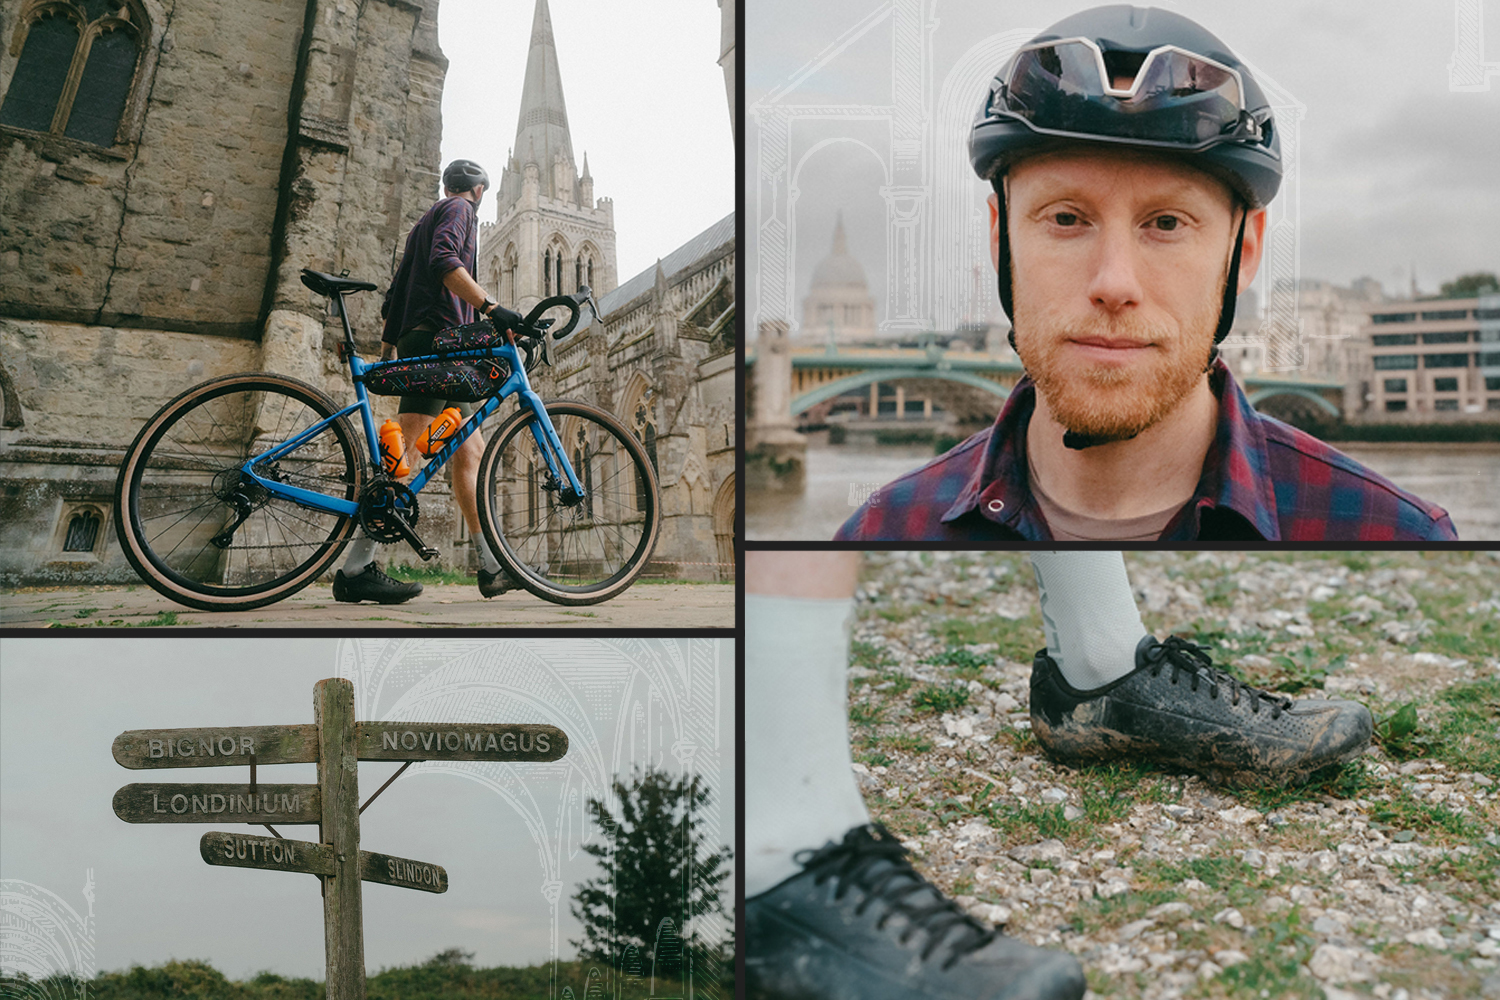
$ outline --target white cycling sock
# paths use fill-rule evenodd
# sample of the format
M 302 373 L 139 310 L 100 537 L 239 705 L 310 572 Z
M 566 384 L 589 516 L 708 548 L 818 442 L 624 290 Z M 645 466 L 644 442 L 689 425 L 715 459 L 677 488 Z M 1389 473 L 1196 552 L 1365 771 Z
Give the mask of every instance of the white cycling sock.
M 810 599 L 747 594 L 745 608 L 745 864 L 747 896 L 761 893 L 802 870 L 792 855 L 840 839 L 851 828 L 870 821 L 853 773 L 848 728 L 847 666 L 852 599 Z
M 343 571 L 346 578 L 357 576 L 365 571 L 374 561 L 377 544 L 376 540 L 366 537 L 360 537 L 350 544 Z
M 1031 559 L 1037 578 L 1048 652 L 1069 685 L 1079 690 L 1091 690 L 1124 676 L 1135 669 L 1135 649 L 1146 632 L 1133 597 L 1121 552 L 1095 551 L 1031 552 Z
M 472 540 L 478 557 L 481 569 L 485 572 L 491 574 L 498 573 L 501 568 L 499 560 L 491 551 L 488 545 L 481 536 L 475 535 Z

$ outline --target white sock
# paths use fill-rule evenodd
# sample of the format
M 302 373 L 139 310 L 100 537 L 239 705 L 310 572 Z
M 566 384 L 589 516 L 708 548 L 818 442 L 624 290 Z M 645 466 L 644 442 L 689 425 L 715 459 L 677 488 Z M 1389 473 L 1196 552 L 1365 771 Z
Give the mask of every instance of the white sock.
M 1121 552 L 1095 551 L 1031 552 L 1031 559 L 1037 578 L 1048 652 L 1069 685 L 1079 690 L 1093 690 L 1134 671 L 1136 646 L 1146 634 L 1130 585 Z
M 373 563 L 377 545 L 376 540 L 366 537 L 361 537 L 352 542 L 348 549 L 348 554 L 343 569 L 346 578 L 356 576 L 362 573 Z
M 745 606 L 745 865 L 747 897 L 761 893 L 802 870 L 792 856 L 803 849 L 816 849 L 870 820 L 853 773 L 848 730 L 847 666 L 852 599 L 822 600 L 748 594 Z
M 497 557 L 491 552 L 489 547 L 481 536 L 473 535 L 473 542 L 479 561 L 481 569 L 486 573 L 495 574 L 501 569 L 501 565 Z

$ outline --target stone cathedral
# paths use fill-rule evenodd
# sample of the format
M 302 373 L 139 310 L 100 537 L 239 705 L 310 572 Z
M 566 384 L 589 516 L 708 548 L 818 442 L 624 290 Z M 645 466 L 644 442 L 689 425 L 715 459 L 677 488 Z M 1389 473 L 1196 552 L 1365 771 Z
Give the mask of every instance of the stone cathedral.
M 547 0 L 537 0 L 514 145 L 495 183 L 497 222 L 483 225 L 478 250 L 479 280 L 501 303 L 524 313 L 546 296 L 591 287 L 601 308 L 602 329 L 568 343 L 554 355 L 554 369 L 537 373 L 541 395 L 583 399 L 612 412 L 637 434 L 655 463 L 663 495 L 664 525 L 655 556 L 663 572 L 684 578 L 732 579 L 735 507 L 734 396 L 735 317 L 734 300 L 734 215 L 728 215 L 687 243 L 662 257 L 653 268 L 620 282 L 617 275 L 612 200 L 597 195 L 586 159 L 575 159 Z

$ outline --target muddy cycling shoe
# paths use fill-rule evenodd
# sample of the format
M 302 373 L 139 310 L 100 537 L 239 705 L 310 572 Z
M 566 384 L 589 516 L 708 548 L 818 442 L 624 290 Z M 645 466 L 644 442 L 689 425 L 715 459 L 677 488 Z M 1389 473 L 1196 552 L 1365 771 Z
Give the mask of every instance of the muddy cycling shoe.
M 745 902 L 747 997 L 751 1000 L 1078 1000 L 1085 992 L 1085 979 L 1079 963 L 1069 953 L 1032 947 L 984 926 L 969 916 L 912 868 L 899 841 L 881 825 L 855 827 L 839 842 L 797 855 L 805 870 Z
M 340 569 L 336 574 L 333 586 L 333 596 L 336 601 L 351 603 L 370 601 L 382 604 L 397 604 L 402 603 L 422 593 L 422 583 L 396 580 L 383 572 L 373 563 L 362 572 L 350 578 Z
M 1355 758 L 1368 746 L 1372 732 L 1372 715 L 1362 704 L 1341 700 L 1298 700 L 1252 688 L 1213 667 L 1203 648 L 1175 636 L 1159 643 L 1149 634 L 1137 646 L 1135 671 L 1092 691 L 1071 688 L 1044 649 L 1034 659 L 1030 696 L 1032 733 L 1051 759 L 1074 766 L 1124 758 L 1151 761 L 1194 771 L 1222 784 L 1276 786 L 1299 783 L 1319 769 Z
M 503 567 L 494 573 L 490 573 L 481 568 L 478 572 L 478 586 L 482 597 L 488 599 L 518 588 L 519 584 Z

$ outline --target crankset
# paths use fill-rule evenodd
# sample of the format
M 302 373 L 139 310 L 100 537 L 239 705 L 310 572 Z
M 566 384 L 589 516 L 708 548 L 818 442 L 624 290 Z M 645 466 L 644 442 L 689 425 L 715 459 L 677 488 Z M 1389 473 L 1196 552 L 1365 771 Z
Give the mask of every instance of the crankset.
M 438 556 L 438 550 L 425 544 L 414 530 L 419 517 L 419 507 L 415 493 L 405 485 L 385 476 L 377 476 L 369 485 L 360 498 L 358 516 L 360 524 L 368 537 L 383 543 L 405 541 L 426 561 Z

